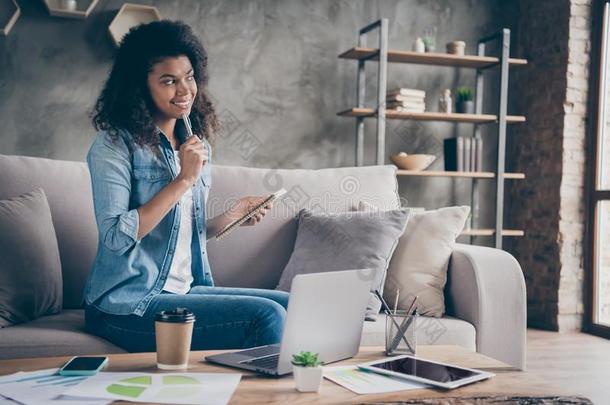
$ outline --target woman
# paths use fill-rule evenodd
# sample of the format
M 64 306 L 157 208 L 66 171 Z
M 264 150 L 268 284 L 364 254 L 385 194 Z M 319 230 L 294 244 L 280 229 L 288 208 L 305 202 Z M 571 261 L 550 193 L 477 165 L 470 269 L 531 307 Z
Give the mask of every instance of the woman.
M 207 73 L 207 53 L 189 27 L 181 22 L 161 21 L 135 27 L 124 37 L 112 69 L 93 111 L 93 124 L 98 133 L 87 157 L 92 183 L 96 219 L 99 231 L 98 253 L 84 291 L 87 330 L 108 340 L 129 351 L 155 351 L 154 316 L 159 311 L 185 307 L 194 312 L 197 318 L 193 334 L 193 349 L 245 348 L 280 342 L 288 299 L 287 293 L 270 290 L 215 287 L 207 256 L 206 239 L 262 201 L 265 197 L 243 197 L 229 210 L 214 218 L 206 218 L 205 208 L 211 184 L 211 143 L 217 124 L 214 108 L 206 95 Z M 195 135 L 188 139 L 183 114 L 188 114 Z M 258 224 L 271 204 L 244 225 Z

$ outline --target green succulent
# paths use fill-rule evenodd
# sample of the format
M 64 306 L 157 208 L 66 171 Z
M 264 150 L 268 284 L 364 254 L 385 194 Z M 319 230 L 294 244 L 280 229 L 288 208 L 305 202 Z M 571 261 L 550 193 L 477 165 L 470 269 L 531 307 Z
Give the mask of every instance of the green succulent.
M 293 357 L 292 364 L 296 366 L 309 367 L 317 367 L 323 363 L 318 359 L 318 353 L 314 353 L 306 351 L 302 351 L 298 354 L 294 354 Z
M 422 38 L 423 44 L 424 42 L 425 47 L 430 49 L 435 48 L 435 37 L 425 36 Z
M 474 98 L 474 91 L 472 88 L 468 87 L 458 87 L 456 91 L 456 100 L 457 102 L 464 101 L 472 101 Z

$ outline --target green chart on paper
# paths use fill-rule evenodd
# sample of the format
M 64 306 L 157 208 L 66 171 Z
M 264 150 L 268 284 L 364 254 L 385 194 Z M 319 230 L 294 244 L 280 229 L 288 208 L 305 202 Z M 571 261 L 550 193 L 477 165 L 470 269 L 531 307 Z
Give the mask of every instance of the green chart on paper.
M 182 375 L 165 375 L 161 377 L 161 388 L 157 385 L 153 385 L 152 377 L 144 375 L 135 377 L 125 378 L 107 386 L 106 391 L 112 394 L 122 396 L 128 398 L 137 398 L 144 394 L 148 389 L 155 388 L 156 392 L 155 398 L 163 399 L 173 398 L 177 395 L 194 395 L 200 392 L 202 388 L 201 382 L 194 378 Z

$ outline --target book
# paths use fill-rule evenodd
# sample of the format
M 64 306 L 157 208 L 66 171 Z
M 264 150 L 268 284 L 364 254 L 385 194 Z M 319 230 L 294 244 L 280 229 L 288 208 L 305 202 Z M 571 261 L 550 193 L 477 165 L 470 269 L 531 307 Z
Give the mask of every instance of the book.
M 468 137 L 463 137 L 463 160 L 464 166 L 463 171 L 467 172 L 471 171 L 471 156 L 472 138 Z
M 483 170 L 483 143 L 481 138 L 476 138 L 476 158 L 475 171 L 480 172 L 484 171 Z
M 254 207 L 240 218 L 234 221 L 228 225 L 215 235 L 216 239 L 220 240 L 249 219 L 261 211 L 265 205 L 269 203 L 274 201 L 281 196 L 286 193 L 286 190 L 282 188 L 269 196 L 259 204 Z
M 392 96 L 397 95 L 408 96 L 421 97 L 421 98 L 425 97 L 426 92 L 424 90 L 405 88 L 396 88 L 387 92 L 387 96 Z
M 392 108 L 390 107 L 386 107 L 387 110 L 390 110 L 398 112 L 413 112 L 420 113 L 425 112 L 425 107 L 403 107 L 397 106 Z
M 470 158 L 470 171 L 475 172 L 477 171 L 476 166 L 477 155 L 476 144 L 476 138 L 470 138 L 471 144 L 471 148 L 470 153 L 471 151 Z
M 406 96 L 398 94 L 394 94 L 392 95 L 387 95 L 386 100 L 387 101 L 406 101 L 423 102 L 425 101 L 425 97 L 419 96 Z
M 401 107 L 402 107 L 425 108 L 425 104 L 422 100 L 422 102 L 402 101 L 387 101 L 386 104 L 386 108 Z
M 464 171 L 465 166 L 464 163 L 464 137 L 455 137 L 453 138 L 448 138 L 443 141 L 444 149 L 445 171 Z

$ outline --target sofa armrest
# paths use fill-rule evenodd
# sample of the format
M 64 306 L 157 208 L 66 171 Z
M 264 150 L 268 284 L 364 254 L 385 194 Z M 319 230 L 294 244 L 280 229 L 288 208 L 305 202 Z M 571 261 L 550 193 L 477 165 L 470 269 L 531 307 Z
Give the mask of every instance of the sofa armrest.
M 473 324 L 476 330 L 477 351 L 523 370 L 525 369 L 526 347 L 526 294 L 524 277 L 519 264 L 513 256 L 502 250 L 485 247 L 457 244 L 451 257 L 450 261 L 446 291 L 447 313 Z

